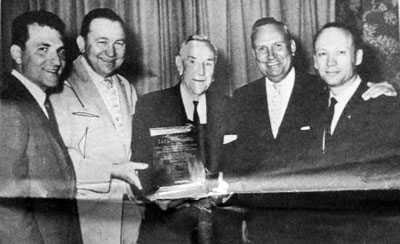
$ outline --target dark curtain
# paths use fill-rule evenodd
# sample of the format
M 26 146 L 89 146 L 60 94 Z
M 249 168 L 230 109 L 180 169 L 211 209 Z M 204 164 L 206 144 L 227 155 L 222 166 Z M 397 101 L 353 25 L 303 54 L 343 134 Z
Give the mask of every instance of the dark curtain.
M 299 49 L 297 56 L 297 62 L 301 68 L 311 71 L 312 67 L 312 37 L 320 26 L 335 19 L 335 0 L 177 0 L 26 0 L 1 0 L 1 49 L 2 55 L 1 64 L 3 70 L 10 70 L 12 62 L 9 52 L 11 22 L 14 17 L 28 10 L 45 9 L 55 13 L 61 17 L 67 25 L 68 45 L 68 59 L 72 60 L 78 54 L 75 43 L 75 39 L 79 32 L 81 22 L 85 14 L 93 8 L 105 7 L 113 9 L 125 21 L 128 31 L 128 50 L 126 60 L 121 71 L 126 77 L 132 81 L 140 94 L 169 87 L 179 82 L 174 63 L 174 58 L 178 51 L 181 43 L 186 36 L 194 33 L 207 35 L 216 45 L 219 50 L 216 79 L 219 88 L 226 94 L 231 94 L 233 90 L 252 81 L 260 76 L 253 57 L 250 40 L 251 26 L 259 17 L 272 16 L 286 23 L 297 41 Z

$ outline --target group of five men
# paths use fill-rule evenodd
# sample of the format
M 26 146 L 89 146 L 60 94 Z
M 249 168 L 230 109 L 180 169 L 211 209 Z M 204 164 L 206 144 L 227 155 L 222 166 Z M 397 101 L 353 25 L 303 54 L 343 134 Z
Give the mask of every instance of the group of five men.
M 394 124 L 398 110 L 395 98 L 381 97 L 365 101 L 360 95 L 370 98 L 381 94 L 392 95 L 396 93 L 389 84 L 376 84 L 366 92 L 368 87 L 358 76 L 356 68 L 362 61 L 362 51 L 358 45 L 358 38 L 347 27 L 337 24 L 326 25 L 317 35 L 315 42 L 315 66 L 328 88 L 317 78 L 297 70 L 293 66 L 296 45 L 284 24 L 272 18 L 262 18 L 254 24 L 251 37 L 254 55 L 258 66 L 264 77 L 237 90 L 232 99 L 217 93 L 213 87 L 215 65 L 217 60 L 217 49 L 205 36 L 192 35 L 183 43 L 175 61 L 181 80 L 175 87 L 145 95 L 137 101 L 135 89 L 126 79 L 116 73 L 123 62 L 126 48 L 126 31 L 122 19 L 110 9 L 94 9 L 83 18 L 80 35 L 76 39 L 81 55 L 74 60 L 71 71 L 62 85 L 62 91 L 49 95 L 49 89 L 57 86 L 65 66 L 64 23 L 55 15 L 45 11 L 30 11 L 16 18 L 13 23 L 11 53 L 14 63 L 13 71 L 2 76 L 0 90 L 1 106 L 0 123 L 0 180 L 3 184 L 0 212 L 10 220 L 0 223 L 0 241 L 7 243 L 134 243 L 139 235 L 138 243 L 189 243 L 198 241 L 200 207 L 195 204 L 169 203 L 175 207 L 162 211 L 150 203 L 145 211 L 145 217 L 139 234 L 142 211 L 134 202 L 133 188 L 142 189 L 138 170 L 151 172 L 152 153 L 149 128 L 184 125 L 193 122 L 197 115 L 202 129 L 205 167 L 212 174 L 221 171 L 231 174 L 245 174 L 261 170 L 272 171 L 284 166 L 299 169 L 321 165 L 330 165 L 348 160 L 354 161 L 392 155 L 397 147 L 397 128 Z M 328 105 L 335 105 L 333 119 L 329 120 L 329 127 L 325 126 Z M 237 135 L 237 140 L 227 145 L 222 144 L 227 133 Z

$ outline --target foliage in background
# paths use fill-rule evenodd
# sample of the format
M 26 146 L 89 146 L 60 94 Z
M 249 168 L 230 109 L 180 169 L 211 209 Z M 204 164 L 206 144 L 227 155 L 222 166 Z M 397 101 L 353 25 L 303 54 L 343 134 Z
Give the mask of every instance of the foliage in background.
M 364 61 L 361 70 L 362 75 L 369 80 L 388 80 L 400 86 L 400 54 L 399 31 L 399 19 L 398 0 L 354 0 L 346 1 L 342 0 L 337 2 L 337 20 L 345 23 L 349 23 L 358 29 L 362 31 L 364 43 L 366 44 Z

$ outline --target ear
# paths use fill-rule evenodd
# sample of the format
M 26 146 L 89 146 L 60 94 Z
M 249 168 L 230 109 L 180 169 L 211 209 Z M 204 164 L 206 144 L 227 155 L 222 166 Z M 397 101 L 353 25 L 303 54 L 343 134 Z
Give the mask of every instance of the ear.
M 184 65 L 182 57 L 179 55 L 178 54 L 175 58 L 175 61 L 176 67 L 180 76 L 183 75 Z
M 313 56 L 314 64 L 314 68 L 318 70 L 317 62 L 317 58 L 315 54 Z
M 20 46 L 14 44 L 10 47 L 10 51 L 12 58 L 16 64 L 21 65 L 22 63 L 22 50 Z
M 294 40 L 291 40 L 290 43 L 290 49 L 293 57 L 295 55 L 296 49 L 297 49 L 296 44 Z
M 76 42 L 80 51 L 80 53 L 84 53 L 85 51 L 85 42 L 84 37 L 83 37 L 80 35 L 79 35 L 76 40 Z
M 358 49 L 356 52 L 355 59 L 356 59 L 355 61 L 357 66 L 361 64 L 363 59 L 363 51 L 362 49 Z

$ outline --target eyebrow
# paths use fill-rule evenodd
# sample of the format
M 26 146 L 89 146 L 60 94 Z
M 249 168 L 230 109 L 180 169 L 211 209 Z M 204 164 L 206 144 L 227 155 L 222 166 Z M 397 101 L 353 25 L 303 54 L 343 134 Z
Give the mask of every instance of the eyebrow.
M 100 37 L 95 38 L 95 40 L 101 40 L 99 39 L 107 40 L 111 40 L 109 39 L 111 38 L 102 36 Z M 126 37 L 125 38 L 121 38 L 114 40 L 117 41 L 126 41 Z
M 208 61 L 213 61 L 216 59 L 212 58 L 207 58 Z M 197 59 L 196 57 L 189 55 L 188 58 Z
M 51 44 L 44 42 L 40 42 L 42 43 L 39 43 L 35 46 L 42 46 L 51 47 Z

